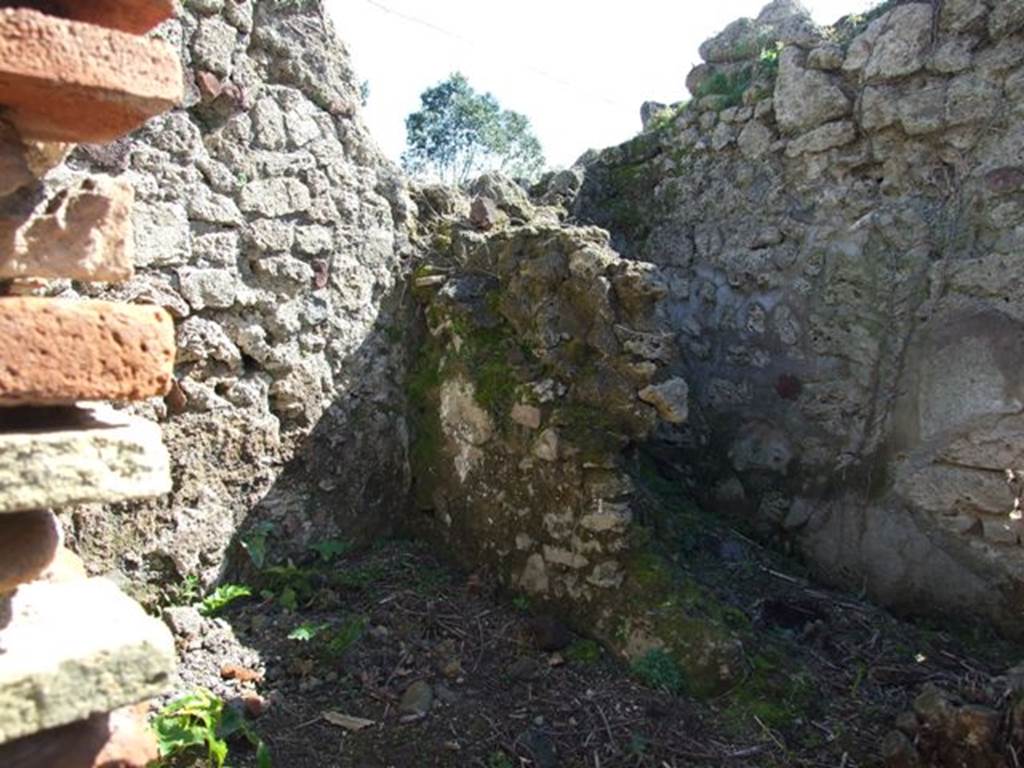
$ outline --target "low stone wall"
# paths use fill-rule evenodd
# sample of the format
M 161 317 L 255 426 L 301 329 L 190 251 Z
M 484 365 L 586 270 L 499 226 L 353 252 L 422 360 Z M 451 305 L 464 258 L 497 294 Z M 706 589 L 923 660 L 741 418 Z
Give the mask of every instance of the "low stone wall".
M 485 568 L 513 590 L 528 594 L 537 607 L 555 609 L 629 658 L 639 659 L 655 649 L 671 654 L 684 668 L 691 692 L 708 695 L 731 685 L 744 673 L 738 640 L 726 626 L 715 600 L 664 556 L 638 521 L 638 504 L 624 449 L 649 437 L 659 420 L 679 425 L 687 419 L 687 383 L 665 374 L 665 337 L 656 314 L 669 289 L 655 267 L 623 259 L 609 247 L 606 231 L 562 225 L 557 208 L 534 208 L 514 183 L 491 175 L 476 182 L 474 203 L 454 192 L 444 205 L 421 206 L 448 212 L 434 222 L 434 262 L 417 271 L 413 289 L 423 306 L 424 331 L 408 384 L 413 418 L 412 463 L 417 510 L 411 524 L 471 568 Z

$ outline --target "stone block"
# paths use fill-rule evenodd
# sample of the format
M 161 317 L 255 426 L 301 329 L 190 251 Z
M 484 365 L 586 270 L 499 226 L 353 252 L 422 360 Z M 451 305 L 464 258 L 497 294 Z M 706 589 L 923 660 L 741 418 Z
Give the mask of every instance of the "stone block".
M 26 140 L 105 143 L 132 131 L 148 119 L 175 107 L 183 96 L 182 68 L 175 50 L 165 42 L 57 18 L 24 8 L 0 9 L 0 102 L 6 111 L 5 116 Z
M 898 6 L 883 17 L 882 28 L 878 37 L 874 42 L 871 54 L 864 71 L 864 76 L 869 80 L 878 80 L 902 77 L 912 74 L 923 68 L 926 54 L 932 43 L 933 27 L 933 9 L 929 3 L 912 3 Z
M 856 127 L 852 121 L 846 120 L 841 120 L 822 125 L 792 140 L 787 146 L 785 154 L 791 159 L 807 153 L 819 153 L 848 144 L 856 140 L 857 136 Z
M 0 515 L 0 594 L 8 592 L 20 585 L 34 580 L 50 568 L 54 563 L 61 544 L 61 531 L 59 523 L 50 510 L 36 510 L 13 514 Z
M 33 297 L 7 297 L 0 301 L 0 405 L 47 405 L 68 404 L 81 400 L 138 400 L 166 394 L 170 387 L 175 354 L 175 336 L 172 318 L 164 309 L 150 305 L 131 305 L 100 301 L 82 301 Z
M 174 0 L 78 0 L 20 0 L 15 4 L 21 7 L 31 8 L 67 19 L 96 25 L 135 34 L 143 34 L 174 15 Z
M 0 631 L 0 730 L 1 743 L 74 722 L 164 693 L 176 667 L 173 639 L 163 623 L 147 615 L 139 605 L 120 592 L 114 584 L 101 578 L 58 584 L 40 582 L 20 587 L 4 605 L 10 619 Z
M 168 454 L 162 443 L 160 429 L 156 424 L 102 407 L 91 409 L 54 409 L 56 413 L 31 408 L 28 418 L 32 426 L 20 430 L 16 415 L 23 410 L 0 409 L 0 513 L 4 513 L 93 502 L 114 502 L 161 495 L 171 490 Z M 44 421 L 49 413 L 51 422 Z
M 807 68 L 804 54 L 798 48 L 788 47 L 782 51 L 779 61 L 779 71 L 774 94 L 774 107 L 779 128 L 786 133 L 804 133 L 824 123 L 833 121 L 846 116 L 852 111 L 852 103 L 833 76 L 824 72 Z
M 130 185 L 107 178 L 98 177 L 79 180 L 28 211 L 10 210 L 0 214 L 0 279 L 33 278 L 119 282 L 131 278 L 133 271 L 134 242 L 131 219 L 134 191 Z
M 674 378 L 659 384 L 647 386 L 638 393 L 640 400 L 654 406 L 662 419 L 672 424 L 680 424 L 685 423 L 688 417 L 688 405 L 689 389 L 687 383 L 682 378 Z

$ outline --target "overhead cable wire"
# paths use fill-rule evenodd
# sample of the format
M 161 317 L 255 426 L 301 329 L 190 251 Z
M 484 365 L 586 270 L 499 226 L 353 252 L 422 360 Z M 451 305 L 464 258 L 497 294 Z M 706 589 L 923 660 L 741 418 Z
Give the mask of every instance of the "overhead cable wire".
M 471 48 L 477 49 L 481 48 L 476 42 L 458 33 L 424 19 L 403 12 L 384 4 L 378 0 L 365 0 L 366 3 L 384 13 L 392 15 L 405 21 L 428 29 L 434 32 L 458 41 Z M 604 95 L 581 87 L 562 77 L 545 70 L 529 64 L 524 64 L 516 70 L 526 69 L 538 76 L 550 81 L 583 97 L 600 102 L 617 110 L 624 109 L 632 109 L 632 107 L 611 99 Z

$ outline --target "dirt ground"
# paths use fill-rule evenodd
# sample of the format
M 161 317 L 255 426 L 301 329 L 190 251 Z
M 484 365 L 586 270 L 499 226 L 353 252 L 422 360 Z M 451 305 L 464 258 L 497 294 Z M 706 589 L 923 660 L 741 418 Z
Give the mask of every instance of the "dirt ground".
M 879 765 L 883 739 L 928 682 L 980 703 L 993 704 L 1001 674 L 1019 660 L 1015 649 L 991 637 L 974 637 L 898 620 L 857 598 L 829 592 L 783 570 L 785 562 L 735 532 L 725 531 L 697 544 L 714 552 L 697 571 L 749 626 L 757 642 L 746 642 L 748 676 L 735 689 L 709 702 L 666 691 L 672 676 L 644 675 L 569 630 L 554 617 L 536 614 L 526 600 L 501 593 L 485 576 L 463 573 L 439 561 L 421 544 L 393 540 L 359 554 L 311 553 L 307 562 L 265 570 L 258 596 L 230 604 L 216 619 L 206 619 L 184 651 L 183 687 L 203 685 L 248 711 L 277 768 L 479 766 L 483 768 L 580 768 L 710 766 L 813 766 L 844 768 Z M 228 765 L 255 766 L 253 749 L 233 743 Z

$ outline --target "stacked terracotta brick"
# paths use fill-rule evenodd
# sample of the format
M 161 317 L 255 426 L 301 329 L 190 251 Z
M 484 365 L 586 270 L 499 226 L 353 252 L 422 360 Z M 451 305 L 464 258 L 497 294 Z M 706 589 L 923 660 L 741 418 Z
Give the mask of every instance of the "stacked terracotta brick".
M 182 77 L 177 55 L 167 44 L 143 35 L 173 12 L 172 0 L 30 0 L 0 3 L 0 766 L 58 768 L 143 766 L 157 755 L 140 703 L 164 691 L 175 666 L 173 642 L 165 628 L 107 580 L 86 577 L 82 563 L 63 547 L 61 525 L 53 510 L 75 504 L 118 501 L 163 494 L 170 490 L 168 459 L 157 426 L 90 401 L 135 401 L 167 393 L 175 354 L 173 322 L 161 307 L 45 297 L 49 280 L 121 281 L 132 275 L 131 188 L 106 178 L 78 178 L 55 190 L 39 180 L 63 159 L 70 142 L 109 142 L 176 104 L 182 95 Z

